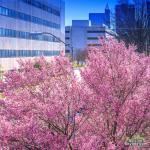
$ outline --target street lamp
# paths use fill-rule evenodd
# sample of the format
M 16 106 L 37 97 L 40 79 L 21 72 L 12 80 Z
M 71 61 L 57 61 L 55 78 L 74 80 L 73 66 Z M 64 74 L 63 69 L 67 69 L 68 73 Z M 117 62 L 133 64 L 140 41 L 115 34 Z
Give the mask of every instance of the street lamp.
M 56 39 L 56 41 L 57 39 L 59 43 L 60 42 L 64 44 L 66 46 L 70 47 L 72 51 L 72 61 L 74 57 L 73 56 L 73 46 L 69 45 L 71 44 L 66 43 L 60 39 L 60 38 L 49 32 L 33 32 L 29 34 L 32 35 L 50 35 Z

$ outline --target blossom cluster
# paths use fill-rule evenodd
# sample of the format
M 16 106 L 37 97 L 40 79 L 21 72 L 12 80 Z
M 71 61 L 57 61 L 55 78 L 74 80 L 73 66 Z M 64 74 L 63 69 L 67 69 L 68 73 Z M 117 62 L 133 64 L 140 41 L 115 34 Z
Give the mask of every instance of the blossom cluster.
M 5 74 L 5 80 L 0 85 L 0 89 L 6 97 L 0 100 L 0 148 L 7 148 L 11 150 L 69 150 L 128 150 L 139 149 L 138 145 L 127 145 L 127 139 L 132 142 L 132 138 L 137 136 L 142 137 L 142 140 L 148 147 L 150 143 L 150 58 L 135 52 L 135 47 L 131 45 L 127 48 L 123 42 L 119 42 L 115 39 L 101 39 L 99 48 L 89 48 L 88 56 L 85 67 L 80 69 L 80 81 L 76 75 L 74 69 L 69 59 L 62 55 L 55 58 L 49 62 L 43 57 L 32 60 L 19 60 L 19 70 L 9 71 Z

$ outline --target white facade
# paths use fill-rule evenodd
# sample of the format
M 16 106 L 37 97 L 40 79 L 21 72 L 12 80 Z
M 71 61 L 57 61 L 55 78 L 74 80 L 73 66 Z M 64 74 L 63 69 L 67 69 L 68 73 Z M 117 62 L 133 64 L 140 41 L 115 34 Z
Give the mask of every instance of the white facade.
M 47 32 L 52 34 L 59 38 L 63 41 L 65 40 L 64 34 L 65 30 L 64 23 L 64 1 L 60 0 L 50 0 L 52 1 L 46 0 L 0 0 L 0 57 L 0 65 L 1 69 L 5 70 L 12 69 L 17 67 L 17 61 L 19 57 L 24 59 L 36 57 L 43 55 L 48 58 L 55 55 L 59 55 L 60 51 L 65 49 L 64 44 L 55 39 L 52 36 L 43 34 L 39 35 L 35 33 L 40 33 Z
M 72 26 L 66 26 L 65 30 L 66 34 L 65 35 L 66 43 L 73 47 L 73 57 L 76 58 L 78 52 L 86 49 L 87 47 L 92 46 L 98 46 L 100 45 L 99 40 L 100 37 L 108 37 L 113 35 L 111 34 L 113 34 L 111 30 L 106 28 L 105 26 L 103 27 L 94 26 L 90 26 L 90 25 L 85 23 L 85 19 L 84 21 L 80 20 L 79 22 L 79 19 L 76 23 L 74 20 Z M 66 53 L 70 53 L 72 56 L 72 49 L 68 46 L 66 46 Z M 87 21 L 88 23 L 88 20 Z

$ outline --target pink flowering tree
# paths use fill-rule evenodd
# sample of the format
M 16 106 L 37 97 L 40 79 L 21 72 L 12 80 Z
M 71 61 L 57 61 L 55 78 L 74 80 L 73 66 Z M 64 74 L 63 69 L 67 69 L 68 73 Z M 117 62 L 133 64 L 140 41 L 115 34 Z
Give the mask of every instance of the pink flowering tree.
M 88 108 L 88 103 L 86 103 L 86 99 L 90 99 L 90 93 L 80 81 L 80 85 L 74 74 L 73 68 L 68 59 L 62 56 L 54 58 L 50 63 L 43 58 L 37 59 L 33 61 L 30 60 L 26 61 L 19 61 L 20 69 L 12 72 L 8 72 L 5 76 L 5 81 L 1 84 L 1 88 L 5 95 L 5 99 L 0 101 L 0 142 L 0 147 L 4 148 L 24 150 L 51 150 L 64 150 L 68 149 L 72 150 L 75 144 L 76 135 L 80 134 L 80 130 L 88 118 L 88 111 L 85 111 L 83 116 L 81 113 L 83 108 Z
M 100 39 L 101 46 L 97 48 L 90 48 L 87 63 L 87 67 L 82 72 L 82 76 L 84 80 L 95 96 L 92 102 L 94 109 L 90 116 L 91 117 L 88 121 L 89 123 L 85 125 L 86 129 L 87 135 L 91 136 L 91 145 L 96 149 L 107 149 L 118 150 L 135 149 L 129 146 L 127 139 L 131 139 L 136 136 L 143 136 L 147 145 L 150 140 L 150 58 L 139 54 L 135 52 L 135 46 L 129 46 L 129 48 L 126 48 L 125 44 L 114 39 Z
M 101 46 L 97 48 L 90 48 L 86 66 L 81 72 L 81 79 L 76 77 L 72 66 L 68 59 L 63 56 L 56 57 L 50 63 L 42 57 L 34 60 L 22 61 L 19 62 L 20 66 L 19 70 L 15 70 L 11 72 L 6 73 L 5 77 L 5 81 L 0 84 L 0 91 L 1 89 L 6 97 L 0 101 L 0 148 L 4 149 L 33 150 L 118 150 L 132 150 L 138 148 L 129 146 L 129 140 L 137 136 L 143 136 L 144 140 L 149 144 L 150 138 L 150 58 L 137 54 L 134 46 L 126 47 L 123 42 L 119 42 L 114 39 L 102 39 L 100 42 Z

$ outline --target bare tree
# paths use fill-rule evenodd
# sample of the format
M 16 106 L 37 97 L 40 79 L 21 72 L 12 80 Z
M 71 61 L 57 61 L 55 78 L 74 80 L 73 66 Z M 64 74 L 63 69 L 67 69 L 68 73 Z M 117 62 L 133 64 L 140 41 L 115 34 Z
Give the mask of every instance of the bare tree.
M 78 50 L 76 56 L 76 60 L 79 65 L 79 63 L 83 64 L 84 63 L 87 56 L 87 50 L 85 49 L 83 50 Z

